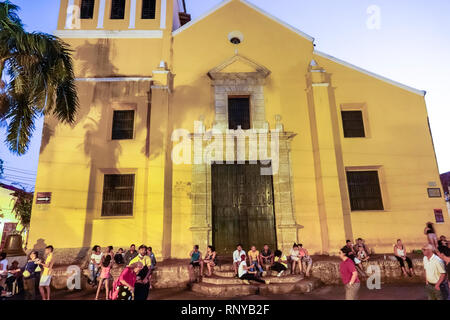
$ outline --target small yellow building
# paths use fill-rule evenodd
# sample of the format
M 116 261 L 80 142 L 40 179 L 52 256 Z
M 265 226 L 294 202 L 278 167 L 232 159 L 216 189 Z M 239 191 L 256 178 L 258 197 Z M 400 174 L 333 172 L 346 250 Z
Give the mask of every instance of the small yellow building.
M 131 243 L 151 245 L 159 258 L 185 258 L 194 244 L 199 244 L 202 251 L 212 243 L 222 255 L 230 253 L 238 243 L 261 246 L 266 243 L 286 251 L 296 242 L 302 243 L 312 253 L 334 254 L 349 240 L 361 237 L 378 253 L 391 251 L 396 238 L 401 238 L 410 249 L 419 248 L 427 240 L 423 233 L 426 221 L 435 222 L 438 234 L 450 234 L 450 225 L 441 189 L 423 92 L 398 83 L 315 50 L 313 38 L 244 0 L 227 0 L 192 22 L 181 0 L 61 0 L 57 34 L 73 47 L 78 90 L 81 106 L 74 126 L 59 124 L 51 117 L 46 117 L 39 162 L 29 244 L 53 244 L 60 261 L 70 261 L 94 245 L 128 247 Z

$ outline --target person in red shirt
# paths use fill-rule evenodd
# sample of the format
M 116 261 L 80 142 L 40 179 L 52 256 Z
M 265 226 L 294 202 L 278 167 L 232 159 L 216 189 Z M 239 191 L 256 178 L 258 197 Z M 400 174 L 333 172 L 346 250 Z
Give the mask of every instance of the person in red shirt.
M 354 262 L 348 256 L 351 250 L 346 246 L 339 251 L 339 256 L 342 261 L 340 264 L 340 272 L 342 281 L 345 287 L 345 300 L 358 300 L 358 294 L 360 287 L 360 281 L 358 277 L 358 273 L 355 266 Z

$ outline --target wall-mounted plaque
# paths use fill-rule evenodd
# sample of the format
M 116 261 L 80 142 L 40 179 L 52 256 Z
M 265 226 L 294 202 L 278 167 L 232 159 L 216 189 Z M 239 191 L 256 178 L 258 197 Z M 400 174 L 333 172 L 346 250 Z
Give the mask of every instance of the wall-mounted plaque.
M 436 223 L 444 223 L 444 218 L 442 209 L 434 209 L 435 219 L 436 219 Z
M 442 196 L 440 188 L 428 188 L 427 191 L 428 189 L 428 194 L 429 198 L 441 198 Z
M 36 204 L 49 204 L 51 203 L 51 199 L 52 193 L 50 192 L 38 192 L 36 195 Z

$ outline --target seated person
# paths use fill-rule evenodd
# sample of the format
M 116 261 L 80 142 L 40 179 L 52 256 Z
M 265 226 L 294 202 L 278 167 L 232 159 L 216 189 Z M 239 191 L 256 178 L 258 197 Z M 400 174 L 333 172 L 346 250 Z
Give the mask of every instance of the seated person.
M 193 282 L 197 279 L 194 279 L 194 268 L 196 267 L 200 267 L 201 259 L 201 253 L 199 250 L 199 246 L 197 245 L 195 245 L 193 249 L 189 254 L 190 256 L 189 273 L 191 282 Z
M 394 245 L 394 254 L 400 265 L 404 275 L 412 277 L 414 274 L 413 266 L 412 262 L 410 258 L 406 256 L 406 249 L 404 245 L 402 243 L 401 239 L 398 239 L 396 245 Z M 406 269 L 404 261 L 408 264 L 408 269 Z
M 233 262 L 234 272 L 237 278 L 238 276 L 238 269 L 241 262 L 241 257 L 242 255 L 246 255 L 246 253 L 243 249 L 241 244 L 238 244 L 236 249 L 233 254 Z
M 366 255 L 370 257 L 371 252 L 369 248 L 365 243 L 365 240 L 361 238 L 358 238 L 354 247 L 359 248 L 357 247 L 362 246 L 366 254 Z
M 267 282 L 257 277 L 256 278 L 257 271 L 250 271 L 256 267 L 252 264 L 249 268 L 247 265 L 246 260 L 246 255 L 242 254 L 244 255 L 241 255 L 241 261 L 238 268 L 238 275 L 239 279 L 243 280 L 245 284 L 250 284 L 249 280 L 258 282 L 260 283 L 269 284 L 269 282 Z
M 295 274 L 296 272 L 296 267 L 298 264 L 301 273 L 302 271 L 302 265 L 300 253 L 298 245 L 295 242 L 290 252 L 291 264 L 292 270 L 292 274 Z
M 17 286 L 21 289 L 23 289 L 23 282 L 21 282 L 21 269 L 19 268 L 19 264 L 16 260 L 12 262 L 11 266 L 8 267 L 8 272 L 6 280 L 7 291 L 12 293 L 13 289 L 13 285 L 16 280 L 17 282 Z
M 213 268 L 217 265 L 217 254 L 214 247 L 212 246 L 208 246 L 206 255 L 205 256 L 205 257 L 201 263 L 201 274 L 203 277 L 203 273 L 204 265 L 206 264 L 208 271 L 208 276 L 211 277 L 212 275 Z
M 309 277 L 312 266 L 312 258 L 310 257 L 308 252 L 307 249 L 303 248 L 303 246 L 302 244 L 298 244 L 300 255 L 302 259 L 302 262 L 305 262 L 306 266 L 307 264 L 306 277 Z M 302 263 L 300 263 L 301 269 L 303 268 Z
M 286 270 L 287 270 L 288 262 L 287 257 L 281 253 L 283 252 L 279 250 L 276 250 L 274 254 L 274 262 L 271 268 L 271 270 L 277 271 L 278 273 L 277 277 L 281 277 Z
M 123 248 L 119 248 L 118 252 L 114 255 L 114 260 L 116 264 L 121 265 L 125 263 L 124 256 L 124 252 Z
M 252 265 L 255 267 L 252 267 L 251 271 L 256 271 L 256 268 L 259 272 L 259 275 L 262 276 L 263 270 L 263 269 L 260 262 L 260 253 L 256 248 L 256 246 L 252 246 L 250 251 L 248 253 L 249 261 L 249 265 L 252 266 Z
M 357 254 L 357 258 L 363 262 L 365 262 L 369 260 L 370 256 L 368 255 L 367 254 L 362 245 L 360 245 L 356 248 L 358 249 Z
M 350 240 L 347 240 L 346 242 L 346 246 L 348 250 L 347 257 L 348 257 L 354 261 L 355 257 L 356 257 L 356 253 L 354 247 L 354 246 Z
M 263 249 L 260 254 L 260 260 L 261 264 L 266 270 L 267 271 L 269 270 L 273 263 L 274 255 L 267 244 L 265 244 Z

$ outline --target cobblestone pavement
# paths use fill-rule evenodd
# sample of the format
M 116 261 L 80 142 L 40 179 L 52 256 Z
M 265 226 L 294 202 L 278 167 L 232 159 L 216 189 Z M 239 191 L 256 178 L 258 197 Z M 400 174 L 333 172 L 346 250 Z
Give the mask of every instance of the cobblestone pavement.
M 387 284 L 381 286 L 381 290 L 368 290 L 366 286 L 362 286 L 360 292 L 360 300 L 425 300 L 426 297 L 423 284 Z M 327 286 L 315 290 L 311 293 L 305 294 L 291 294 L 263 296 L 257 295 L 237 298 L 232 300 L 339 300 L 344 298 L 344 290 L 342 286 Z M 187 290 L 173 289 L 160 289 L 156 290 L 152 290 L 149 296 L 149 300 L 216 300 L 192 292 Z M 95 296 L 95 290 L 90 289 L 76 292 L 60 291 L 56 291 L 52 293 L 52 299 L 59 300 L 94 300 Z M 102 290 L 101 298 L 104 299 L 104 293 Z

